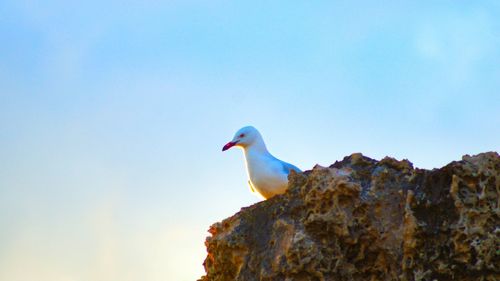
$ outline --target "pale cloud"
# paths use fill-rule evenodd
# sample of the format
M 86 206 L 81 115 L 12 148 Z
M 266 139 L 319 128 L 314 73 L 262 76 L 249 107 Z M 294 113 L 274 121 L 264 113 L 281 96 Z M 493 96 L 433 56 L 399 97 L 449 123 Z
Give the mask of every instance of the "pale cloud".
M 477 70 L 478 64 L 498 50 L 495 48 L 499 42 L 494 39 L 494 33 L 491 15 L 485 11 L 480 10 L 462 14 L 437 14 L 426 18 L 419 24 L 415 33 L 415 48 L 418 54 L 423 58 L 435 62 L 432 66 L 437 68 L 443 73 L 445 73 L 450 82 L 458 86 L 462 83 L 474 77 L 473 73 Z
M 422 57 L 430 59 L 437 59 L 442 56 L 443 48 L 443 43 L 439 36 L 438 32 L 429 24 L 425 24 L 417 30 L 415 41 L 416 48 L 418 52 Z
M 88 280 L 101 281 L 125 281 L 146 280 L 150 281 L 171 280 L 192 280 L 203 274 L 202 262 L 206 254 L 203 243 L 206 235 L 206 226 L 198 226 L 195 222 L 181 221 L 167 224 L 156 218 L 140 222 L 135 218 L 123 217 L 125 211 L 113 200 L 107 200 L 87 210 L 80 215 L 76 214 L 64 219 L 50 218 L 45 214 L 38 214 L 36 219 L 22 219 L 23 223 L 9 232 L 13 234 L 2 241 L 0 257 L 0 280 L 19 281 L 84 281 Z

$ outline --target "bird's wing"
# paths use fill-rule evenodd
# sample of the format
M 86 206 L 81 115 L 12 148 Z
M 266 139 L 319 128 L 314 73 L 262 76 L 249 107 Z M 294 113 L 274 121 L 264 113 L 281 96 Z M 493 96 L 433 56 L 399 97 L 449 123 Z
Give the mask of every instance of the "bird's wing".
M 283 170 L 286 174 L 289 174 L 291 170 L 293 170 L 297 172 L 298 173 L 303 172 L 300 169 L 293 165 L 285 162 L 281 161 Z
M 251 192 L 254 193 L 256 192 L 250 180 L 248 180 L 248 182 Z

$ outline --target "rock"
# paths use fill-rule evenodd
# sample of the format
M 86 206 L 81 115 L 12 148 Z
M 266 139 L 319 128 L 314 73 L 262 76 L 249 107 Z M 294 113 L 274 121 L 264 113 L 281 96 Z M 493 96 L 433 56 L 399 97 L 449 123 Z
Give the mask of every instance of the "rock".
M 292 173 L 289 178 L 289 189 L 286 193 L 243 209 L 233 216 L 211 226 L 209 232 L 213 235 L 206 240 L 208 255 L 204 263 L 206 274 L 200 281 L 245 280 L 477 280 L 500 280 L 500 157 L 495 151 L 472 156 L 465 155 L 461 161 L 455 161 L 440 169 L 429 170 L 415 169 L 408 160 L 399 161 L 386 157 L 379 162 L 356 153 L 326 168 L 318 166 L 301 174 Z

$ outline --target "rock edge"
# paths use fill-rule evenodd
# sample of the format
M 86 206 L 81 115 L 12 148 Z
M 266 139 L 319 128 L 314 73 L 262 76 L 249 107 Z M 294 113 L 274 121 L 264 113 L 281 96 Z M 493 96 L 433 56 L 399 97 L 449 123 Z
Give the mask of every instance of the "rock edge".
M 301 174 L 292 173 L 289 178 L 289 188 L 286 193 L 243 209 L 234 215 L 210 227 L 211 236 L 205 242 L 208 254 L 204 263 L 206 274 L 199 281 L 250 280 L 427 280 L 500 280 L 500 158 L 497 152 L 486 152 L 474 156 L 464 155 L 461 161 L 455 161 L 439 169 L 429 170 L 417 169 L 407 160 L 398 161 L 388 157 L 377 161 L 359 154 L 353 154 L 327 168 L 318 166 Z

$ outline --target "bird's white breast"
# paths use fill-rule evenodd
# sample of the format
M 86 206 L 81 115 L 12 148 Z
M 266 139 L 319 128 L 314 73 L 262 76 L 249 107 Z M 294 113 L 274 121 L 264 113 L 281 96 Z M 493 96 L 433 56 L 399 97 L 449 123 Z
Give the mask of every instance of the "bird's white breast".
M 268 154 L 264 154 L 256 152 L 248 151 L 245 155 L 248 175 L 253 186 L 260 194 L 266 198 L 269 198 L 277 194 L 285 193 L 288 183 L 288 175 L 284 170 L 282 164 L 275 158 Z

